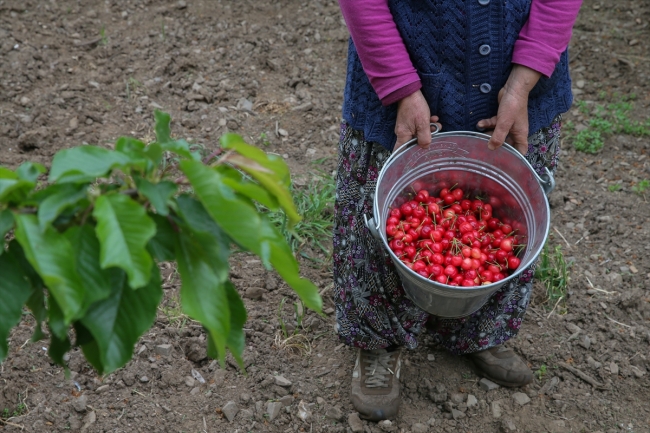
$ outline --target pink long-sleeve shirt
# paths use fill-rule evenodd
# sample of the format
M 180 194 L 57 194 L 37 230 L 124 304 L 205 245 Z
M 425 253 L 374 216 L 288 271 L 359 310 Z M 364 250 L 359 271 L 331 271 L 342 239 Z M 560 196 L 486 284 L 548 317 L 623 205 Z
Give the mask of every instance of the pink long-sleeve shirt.
M 384 105 L 389 105 L 413 93 L 421 88 L 420 78 L 411 61 L 388 7 L 388 0 L 339 0 L 340 7 L 363 67 L 373 87 Z M 532 0 L 529 17 L 522 29 L 514 47 L 512 62 L 534 69 L 547 77 L 551 75 L 562 54 L 568 46 L 574 25 L 582 0 Z

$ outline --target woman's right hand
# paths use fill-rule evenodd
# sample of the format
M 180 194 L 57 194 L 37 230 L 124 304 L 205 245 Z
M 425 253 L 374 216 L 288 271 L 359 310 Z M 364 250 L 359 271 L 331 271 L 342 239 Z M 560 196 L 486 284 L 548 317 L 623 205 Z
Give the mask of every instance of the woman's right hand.
M 417 136 L 419 146 L 426 148 L 430 145 L 432 128 L 430 123 L 437 123 L 439 130 L 441 126 L 438 122 L 438 116 L 431 116 L 429 107 L 421 91 L 419 90 L 397 102 L 398 107 L 395 131 L 397 138 L 394 151 L 413 138 Z

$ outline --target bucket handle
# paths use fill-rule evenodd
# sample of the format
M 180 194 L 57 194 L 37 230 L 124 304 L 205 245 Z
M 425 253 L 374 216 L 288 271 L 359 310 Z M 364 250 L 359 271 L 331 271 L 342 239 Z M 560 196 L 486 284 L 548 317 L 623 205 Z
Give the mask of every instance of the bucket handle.
M 547 196 L 555 189 L 556 183 L 554 177 L 552 173 L 548 168 L 549 167 L 544 167 L 544 172 L 541 176 L 535 172 L 537 179 L 545 194 Z

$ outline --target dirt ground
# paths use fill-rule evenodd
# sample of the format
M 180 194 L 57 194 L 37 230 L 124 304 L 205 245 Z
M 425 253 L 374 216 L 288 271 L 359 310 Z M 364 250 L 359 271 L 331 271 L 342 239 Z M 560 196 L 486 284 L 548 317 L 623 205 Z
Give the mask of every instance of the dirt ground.
M 0 0 L 0 164 L 14 167 L 25 159 L 48 164 L 56 150 L 85 143 L 109 145 L 121 134 L 152 138 L 152 111 L 160 107 L 172 113 L 174 133 L 212 150 L 223 131 L 234 131 L 268 151 L 282 154 L 292 169 L 297 184 L 305 184 L 316 170 L 334 170 L 344 80 L 347 33 L 335 0 L 291 1 L 48 0 Z M 403 403 L 398 420 L 380 425 L 364 422 L 364 432 L 650 432 L 650 218 L 649 191 L 638 193 L 640 181 L 650 178 L 650 136 L 608 135 L 603 150 L 594 155 L 574 151 L 572 139 L 596 113 L 596 104 L 617 103 L 635 93 L 629 117 L 642 120 L 650 117 L 650 4 L 645 0 L 585 0 L 571 43 L 571 63 L 577 102 L 564 119 L 571 121 L 575 132 L 564 140 L 557 187 L 550 199 L 553 213 L 550 246 L 561 246 L 571 266 L 568 299 L 553 310 L 546 305 L 540 284 L 519 337 L 510 343 L 537 373 L 534 383 L 521 390 L 482 389 L 467 360 L 448 355 L 424 335 L 418 349 L 405 354 Z M 354 351 L 338 343 L 333 328 L 330 267 L 304 260 L 301 271 L 322 289 L 328 319 L 306 314 L 302 355 L 278 347 L 280 303 L 286 297 L 285 318 L 289 321 L 293 293 L 249 256 L 237 256 L 232 277 L 248 304 L 246 376 L 231 364 L 221 370 L 205 354 L 205 336 L 198 324 L 186 321 L 178 312 L 178 283 L 171 269 L 167 269 L 166 299 L 155 325 L 136 346 L 133 362 L 107 377 L 98 377 L 77 351 L 70 353 L 71 378 L 47 360 L 45 342 L 29 343 L 34 324 L 27 317 L 10 337 L 10 356 L 0 367 L 0 431 L 59 432 L 351 432 L 349 392 Z

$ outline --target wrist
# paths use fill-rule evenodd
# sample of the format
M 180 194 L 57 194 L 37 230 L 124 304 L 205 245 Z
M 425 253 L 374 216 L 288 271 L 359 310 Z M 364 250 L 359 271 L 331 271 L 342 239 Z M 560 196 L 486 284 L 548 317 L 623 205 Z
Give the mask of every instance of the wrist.
M 540 79 L 542 74 L 535 70 L 525 66 L 517 64 L 514 64 L 510 74 L 504 87 L 508 91 L 520 95 L 527 96 Z

